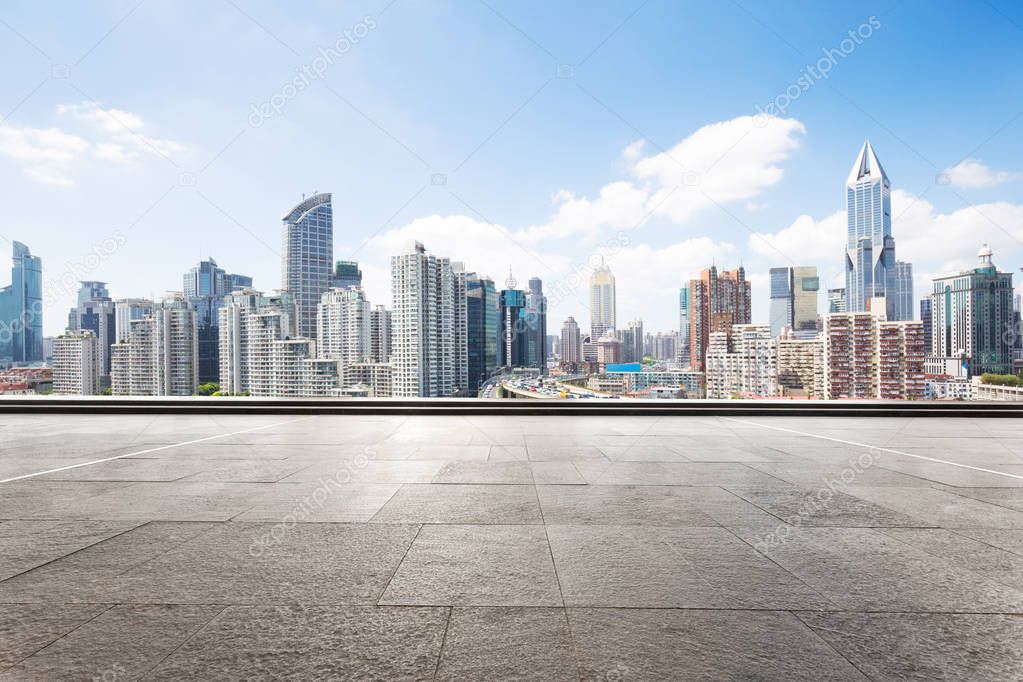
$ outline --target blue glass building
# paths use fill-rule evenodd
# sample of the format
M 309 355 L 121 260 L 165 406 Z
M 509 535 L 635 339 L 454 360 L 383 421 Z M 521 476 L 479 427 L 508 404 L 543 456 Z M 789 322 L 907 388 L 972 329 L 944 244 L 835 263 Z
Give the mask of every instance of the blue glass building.
M 13 242 L 11 284 L 0 289 L 0 363 L 37 363 L 43 361 L 42 304 L 42 272 L 41 259 L 33 256 L 27 246 L 19 242 Z
M 301 336 L 315 340 L 317 310 L 322 294 L 330 288 L 333 277 L 333 230 L 331 193 L 320 193 L 304 199 L 292 209 L 283 219 L 282 288 L 292 294 L 298 309 L 298 332 Z

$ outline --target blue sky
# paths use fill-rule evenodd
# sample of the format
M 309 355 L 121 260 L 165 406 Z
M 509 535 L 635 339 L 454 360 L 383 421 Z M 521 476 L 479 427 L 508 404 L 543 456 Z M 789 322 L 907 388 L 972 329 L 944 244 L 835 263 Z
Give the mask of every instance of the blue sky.
M 181 287 L 181 273 L 209 254 L 230 271 L 250 274 L 264 291 L 280 286 L 280 217 L 307 192 L 334 192 L 336 257 L 360 260 L 371 300 L 391 305 L 386 261 L 409 237 L 502 283 L 510 265 L 519 281 L 539 275 L 552 292 L 551 329 L 570 314 L 587 323 L 585 290 L 576 283 L 602 254 L 619 280 L 619 320 L 642 317 L 649 331 L 676 328 L 677 286 L 713 261 L 723 269 L 743 262 L 753 280 L 754 318 L 767 321 L 767 268 L 785 264 L 817 265 L 829 286 L 841 284 L 843 182 L 865 137 L 871 140 L 893 183 L 897 256 L 915 263 L 918 297 L 933 274 L 970 265 L 982 241 L 993 245 L 998 266 L 1018 272 L 1023 257 L 1023 10 L 1016 3 L 933 3 L 668 2 L 575 3 L 413 0 L 297 4 L 244 0 L 119 0 L 93 3 L 7 2 L 0 11 L 0 181 L 7 190 L 2 240 L 20 240 L 43 258 L 47 290 L 46 333 L 60 332 L 75 294 L 71 278 L 105 279 L 115 297 L 156 296 Z M 832 56 L 828 78 L 804 75 L 828 50 Z M 286 86 L 304 71 L 317 72 L 293 92 Z M 268 101 L 281 105 L 267 117 L 251 113 Z M 772 117 L 754 116 L 773 101 Z M 337 50 L 326 63 L 319 48 Z

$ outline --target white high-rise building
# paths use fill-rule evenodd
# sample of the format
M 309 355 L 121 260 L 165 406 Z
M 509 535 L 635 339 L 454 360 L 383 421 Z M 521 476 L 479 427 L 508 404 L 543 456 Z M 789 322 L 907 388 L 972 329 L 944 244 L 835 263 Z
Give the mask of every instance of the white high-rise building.
M 469 395 L 471 383 L 471 395 L 475 396 L 478 389 L 478 378 L 475 383 L 470 382 L 469 375 L 468 348 L 468 307 L 467 294 L 469 283 L 478 281 L 478 276 L 473 272 L 467 272 L 462 262 L 452 262 L 452 268 L 454 292 L 453 303 L 454 327 L 454 356 L 455 386 L 460 395 Z
M 370 306 L 361 287 L 331 288 L 322 296 L 317 318 L 317 354 L 319 358 L 335 360 L 339 363 L 342 373 L 345 367 L 354 363 L 371 361 L 371 315 Z
M 99 393 L 101 388 L 100 380 L 102 365 L 102 354 L 98 338 L 91 330 L 76 332 L 69 332 L 55 338 L 53 342 L 53 393 L 65 395 L 94 395 Z
M 568 364 L 578 364 L 582 362 L 581 336 L 579 326 L 574 317 L 568 317 L 563 324 L 561 335 L 561 361 Z
M 270 353 L 272 341 L 294 336 L 297 314 L 293 299 L 287 291 L 273 295 L 266 295 L 251 288 L 229 293 L 219 311 L 218 330 L 219 335 L 220 389 L 223 394 L 238 395 L 252 391 L 253 375 L 262 395 L 269 395 L 271 363 Z
M 370 313 L 370 356 L 373 363 L 389 363 L 391 343 L 391 313 L 382 305 L 375 305 Z
M 616 329 L 616 302 L 615 279 L 609 267 L 601 262 L 591 275 L 589 280 L 591 317 L 590 332 L 591 339 L 595 341 Z
M 411 242 L 403 254 L 391 257 L 392 292 L 392 329 L 391 362 L 393 366 L 393 397 L 447 397 L 454 394 L 456 387 L 456 341 L 458 334 L 455 328 L 456 290 L 455 279 L 449 259 L 427 254 L 424 246 L 418 242 Z
M 127 342 L 115 344 L 112 348 L 112 393 L 118 395 L 191 396 L 198 385 L 198 342 L 195 313 L 182 295 L 172 295 L 156 305 L 150 316 L 132 321 Z
M 130 325 L 132 321 L 142 319 L 151 315 L 155 306 L 152 300 L 137 298 L 127 298 L 114 301 L 115 311 L 115 337 L 117 343 L 127 342 L 131 331 Z
M 711 332 L 706 359 L 706 389 L 708 398 L 729 398 L 735 395 L 747 397 L 771 397 L 777 395 L 777 340 L 773 336 L 769 325 L 736 324 L 727 331 Z
M 254 388 L 251 395 L 266 395 L 278 397 L 325 397 L 333 394 L 339 387 L 338 362 L 334 360 L 316 357 L 316 342 L 310 339 L 296 338 L 272 341 L 270 351 L 269 389 L 265 394 Z

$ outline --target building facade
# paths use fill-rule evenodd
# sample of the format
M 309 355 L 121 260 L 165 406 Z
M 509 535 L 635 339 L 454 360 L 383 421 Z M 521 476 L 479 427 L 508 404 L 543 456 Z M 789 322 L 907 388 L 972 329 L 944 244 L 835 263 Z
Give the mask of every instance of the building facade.
M 12 261 L 11 284 L 0 289 L 0 365 L 38 363 L 43 362 L 42 333 L 43 306 L 42 295 L 42 271 L 41 258 L 32 256 L 28 246 L 16 241 L 12 245 Z
M 817 300 L 820 287 L 820 282 L 815 265 L 771 268 L 769 272 L 770 286 L 770 326 L 773 336 L 780 337 L 786 328 L 799 338 L 814 337 L 817 332 Z
M 691 280 L 688 288 L 690 296 L 690 368 L 695 371 L 705 371 L 705 360 L 711 332 L 729 331 L 733 324 L 749 324 L 751 320 L 751 289 L 742 266 L 733 271 L 719 271 L 713 266 L 701 272 L 699 279 Z
M 590 308 L 591 315 L 590 328 L 590 336 L 595 340 L 616 329 L 616 298 L 615 279 L 609 267 L 602 263 L 594 271 L 589 278 Z
M 579 326 L 574 317 L 569 316 L 565 321 L 562 328 L 560 349 L 561 353 L 561 361 L 566 364 L 573 365 L 579 365 L 582 361 L 581 335 Z
M 103 353 L 96 335 L 90 330 L 76 332 L 69 332 L 54 338 L 53 363 L 53 393 L 63 395 L 92 395 L 99 394 L 101 390 L 101 360 Z
M 322 295 L 327 291 L 334 276 L 333 267 L 333 229 L 331 193 L 320 193 L 304 199 L 289 211 L 283 219 L 282 289 L 290 292 L 298 309 L 297 331 L 300 336 L 315 339 L 317 310 Z

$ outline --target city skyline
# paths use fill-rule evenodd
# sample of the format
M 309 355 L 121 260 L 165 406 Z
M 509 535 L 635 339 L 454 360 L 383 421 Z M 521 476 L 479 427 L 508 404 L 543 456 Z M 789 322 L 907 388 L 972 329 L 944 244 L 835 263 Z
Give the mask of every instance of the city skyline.
M 495 6 L 507 22 L 483 5 L 438 8 L 401 2 L 386 10 L 366 2 L 324 11 L 313 20 L 298 10 L 253 1 L 241 13 L 231 6 L 197 9 L 236 37 L 231 51 L 204 32 L 188 30 L 195 17 L 145 3 L 105 38 L 126 12 L 115 6 L 87 17 L 73 6 L 43 24 L 32 5 L 14 5 L 4 18 L 24 39 L 8 31 L 5 57 L 26 67 L 0 85 L 0 96 L 10 103 L 0 138 L 0 175 L 16 197 L 9 225 L 40 224 L 33 206 L 49 207 L 37 233 L 2 236 L 29 242 L 57 283 L 65 272 L 111 283 L 112 297 L 155 296 L 176 285 L 182 266 L 213 255 L 266 290 L 279 278 L 279 215 L 304 192 L 331 191 L 336 205 L 334 260 L 359 260 L 369 300 L 387 300 L 388 259 L 410 236 L 500 282 L 507 266 L 544 279 L 554 320 L 588 320 L 585 291 L 555 297 L 556 284 L 593 256 L 604 255 L 618 278 L 618 315 L 664 331 L 676 328 L 678 286 L 712 262 L 728 268 L 741 261 L 756 291 L 767 288 L 770 267 L 818 265 L 822 291 L 842 286 L 843 198 L 835 189 L 864 138 L 871 139 L 892 179 L 892 219 L 901 258 L 913 263 L 918 296 L 935 275 L 970 267 L 977 241 L 987 241 L 1011 270 L 1023 261 L 1018 79 L 1013 25 L 994 11 L 951 7 L 939 17 L 904 3 L 780 9 L 754 18 L 737 7 L 703 6 L 698 13 L 650 3 L 631 16 L 620 6 L 594 6 L 583 20 L 571 7 Z M 356 39 L 309 85 L 280 103 L 283 87 L 347 31 Z M 178 30 L 190 40 L 174 69 L 150 62 L 140 45 L 162 46 Z M 923 65 L 946 65 L 940 93 L 954 87 L 959 95 L 937 112 L 919 105 L 938 96 L 937 85 L 916 77 Z M 708 35 L 725 36 L 731 46 L 712 74 L 681 67 L 709 51 Z M 54 310 L 72 307 L 75 288 L 58 287 Z M 755 295 L 753 319 L 767 320 L 768 299 Z M 834 57 L 825 79 L 814 66 L 826 51 Z M 45 335 L 61 332 L 60 315 L 47 315 Z M 442 72 L 446 85 L 433 93 L 425 88 Z M 143 64 L 159 73 L 158 79 L 136 77 Z M 117 233 L 125 239 L 109 252 L 102 244 Z M 265 116 L 258 107 L 271 100 L 282 105 Z M 77 271 L 97 249 L 97 266 Z M 218 63 L 216 79 L 200 65 Z M 774 35 L 783 27 L 790 46 Z M 546 55 L 524 33 L 557 56 Z

